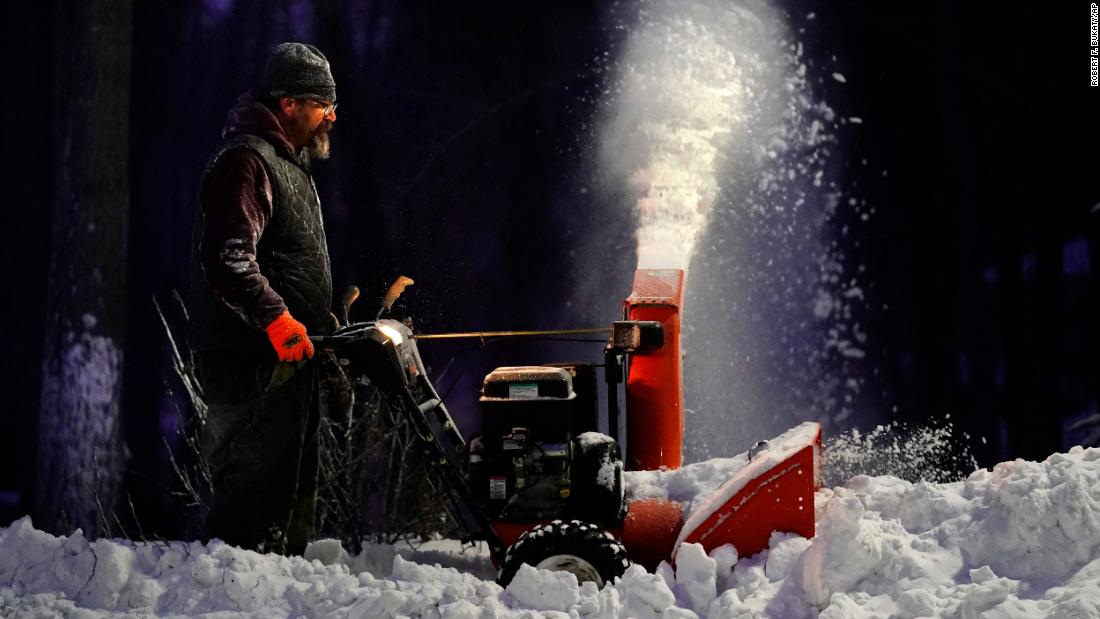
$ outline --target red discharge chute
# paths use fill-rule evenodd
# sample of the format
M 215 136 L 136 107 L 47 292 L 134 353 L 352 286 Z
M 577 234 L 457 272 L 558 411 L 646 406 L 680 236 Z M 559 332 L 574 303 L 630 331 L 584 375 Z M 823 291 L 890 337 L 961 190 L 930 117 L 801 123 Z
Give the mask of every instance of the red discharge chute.
M 682 465 L 683 409 L 683 390 L 680 349 L 680 309 L 682 305 L 684 274 L 682 270 L 638 270 L 635 274 L 632 293 L 625 301 L 624 313 L 626 320 L 659 321 L 664 329 L 664 345 L 654 350 L 634 353 L 631 358 L 626 389 L 627 418 L 626 467 L 630 470 L 655 470 L 663 467 L 674 469 Z

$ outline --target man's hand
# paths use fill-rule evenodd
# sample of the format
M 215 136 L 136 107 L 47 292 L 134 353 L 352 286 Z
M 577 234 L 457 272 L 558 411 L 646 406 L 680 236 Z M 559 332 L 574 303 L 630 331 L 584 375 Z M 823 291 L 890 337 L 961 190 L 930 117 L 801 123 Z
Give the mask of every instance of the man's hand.
M 284 312 L 265 328 L 270 341 L 276 352 L 280 361 L 287 362 L 298 361 L 312 357 L 314 353 L 314 347 L 308 336 L 305 326 L 293 318 L 289 312 Z

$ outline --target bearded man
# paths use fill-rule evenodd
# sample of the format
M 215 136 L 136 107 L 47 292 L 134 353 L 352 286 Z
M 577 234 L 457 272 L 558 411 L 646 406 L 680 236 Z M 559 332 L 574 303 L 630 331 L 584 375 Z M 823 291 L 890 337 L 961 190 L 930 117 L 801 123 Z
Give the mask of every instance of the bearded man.
M 198 211 L 193 237 L 191 339 L 208 410 L 200 445 L 211 472 L 214 499 L 207 521 L 207 534 L 243 548 L 300 555 L 312 533 L 317 490 L 319 398 L 318 375 L 309 334 L 324 335 L 333 328 L 331 270 L 318 196 L 310 172 L 311 160 L 329 157 L 328 133 L 336 119 L 336 92 L 328 60 L 314 45 L 282 43 L 269 55 L 261 87 L 242 95 L 228 116 L 220 143 L 206 165 L 200 186 Z

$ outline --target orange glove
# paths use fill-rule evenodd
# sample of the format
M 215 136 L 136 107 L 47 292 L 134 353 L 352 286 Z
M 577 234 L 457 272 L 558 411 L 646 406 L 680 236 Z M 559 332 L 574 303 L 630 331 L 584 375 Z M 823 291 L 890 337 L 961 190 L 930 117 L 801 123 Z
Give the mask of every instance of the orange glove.
M 270 341 L 276 352 L 280 361 L 289 362 L 298 361 L 312 357 L 314 353 L 314 347 L 308 336 L 305 326 L 293 318 L 287 310 L 265 328 Z

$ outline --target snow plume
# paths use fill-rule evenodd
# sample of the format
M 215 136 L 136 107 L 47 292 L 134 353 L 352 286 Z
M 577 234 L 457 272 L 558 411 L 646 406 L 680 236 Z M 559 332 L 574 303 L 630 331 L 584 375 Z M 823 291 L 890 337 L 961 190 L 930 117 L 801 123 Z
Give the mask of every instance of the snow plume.
M 834 62 L 805 57 L 796 30 L 809 28 L 813 18 L 786 15 L 762 0 L 653 0 L 641 3 L 636 15 L 619 16 L 616 26 L 629 33 L 622 50 L 609 68 L 616 77 L 606 85 L 600 170 L 615 208 L 632 210 L 635 220 L 639 268 L 691 268 L 686 282 L 683 333 L 685 404 L 685 459 L 693 462 L 732 453 L 809 418 L 825 422 L 827 432 L 859 422 L 856 414 L 879 407 L 871 350 L 876 350 L 864 326 L 874 295 L 850 249 L 858 244 L 858 228 L 874 211 L 846 187 L 839 137 L 849 130 L 847 117 L 834 112 L 817 91 L 844 87 Z
M 686 281 L 683 332 L 685 416 L 685 456 L 690 462 L 727 454 L 808 418 L 826 422 L 826 430 L 853 425 L 857 412 L 876 409 L 865 383 L 873 377 L 865 322 L 871 289 L 846 253 L 857 232 L 848 222 L 868 220 L 871 212 L 864 201 L 846 191 L 836 137 L 848 122 L 815 93 L 824 78 L 836 85 L 833 67 L 813 68 L 794 32 L 798 21 L 757 0 L 673 2 L 656 0 L 643 4 L 617 69 L 619 76 L 602 141 L 604 168 L 632 191 L 627 202 L 637 215 L 638 267 L 691 267 Z
M 620 69 L 619 95 L 603 137 L 603 161 L 636 194 L 638 268 L 687 268 L 695 246 L 706 224 L 720 190 L 718 177 L 724 153 L 738 133 L 744 99 L 750 95 L 745 74 L 745 51 L 729 43 L 736 39 L 727 28 L 732 25 L 735 32 L 745 29 L 729 20 L 752 22 L 752 16 L 737 11 L 715 17 L 704 6 L 669 3 L 654 5 L 641 15 L 643 21 L 633 29 Z

